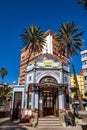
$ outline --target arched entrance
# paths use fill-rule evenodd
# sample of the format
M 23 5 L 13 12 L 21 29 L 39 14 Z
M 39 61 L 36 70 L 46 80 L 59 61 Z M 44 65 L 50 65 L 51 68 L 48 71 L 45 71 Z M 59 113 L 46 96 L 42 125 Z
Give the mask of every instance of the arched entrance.
M 56 79 L 50 76 L 47 76 L 43 78 L 40 80 L 41 87 L 39 89 L 39 116 L 41 117 L 45 116 L 52 115 L 58 116 L 58 104 L 59 106 L 58 99 L 58 85 Z
M 53 115 L 58 116 L 59 114 L 59 109 L 66 108 L 66 101 L 65 99 L 67 98 L 64 98 L 66 94 L 65 93 L 66 88 L 67 84 L 62 84 L 58 83 L 56 79 L 54 77 L 50 76 L 46 76 L 40 79 L 38 83 L 33 83 L 29 84 L 28 90 L 27 103 L 27 108 L 35 108 L 38 113 L 39 117 L 45 117 L 43 116 Z

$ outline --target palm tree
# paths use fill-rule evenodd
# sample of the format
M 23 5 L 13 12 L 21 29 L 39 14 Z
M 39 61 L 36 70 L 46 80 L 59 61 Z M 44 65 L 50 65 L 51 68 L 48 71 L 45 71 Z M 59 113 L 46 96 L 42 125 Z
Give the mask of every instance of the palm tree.
M 12 97 L 12 92 L 11 94 L 12 89 L 13 88 L 7 85 L 8 84 L 3 84 L 3 86 L 0 93 L 0 97 L 2 100 L 6 100 L 7 101 L 11 99 Z
M 3 102 L 5 107 L 6 106 L 7 108 L 6 104 L 10 102 L 8 101 L 11 101 L 12 97 L 12 87 L 8 86 L 7 84 L 3 84 L 3 86 L 0 90 L 0 94 L 1 104 L 1 106 Z
M 27 48 L 25 49 L 29 49 L 29 56 L 27 62 L 28 65 L 30 57 L 33 53 L 34 55 L 34 60 L 36 56 L 36 52 L 38 55 L 39 51 L 40 53 L 44 47 L 45 43 L 44 45 L 45 42 L 44 35 L 41 29 L 40 28 L 40 27 L 35 26 L 37 25 L 31 25 L 33 26 L 28 26 L 28 27 L 24 29 L 24 33 L 22 34 L 21 34 L 23 45 Z M 35 65 L 34 74 L 34 81 L 36 84 L 36 62 L 35 60 L 34 67 Z M 35 104 L 35 103 L 36 102 L 32 103 Z M 35 98 L 34 96 L 33 98 Z
M 62 26 L 58 28 L 57 40 L 58 42 L 59 50 L 57 50 L 61 52 L 61 53 L 65 52 L 66 49 L 66 54 L 68 59 L 70 59 L 72 66 L 72 70 L 74 74 L 75 78 L 74 76 L 76 84 L 76 88 L 78 85 L 77 78 L 75 74 L 75 70 L 74 65 L 72 61 L 72 57 L 73 55 L 77 55 L 78 57 L 78 51 L 80 51 L 83 47 L 82 43 L 85 41 L 80 37 L 83 35 L 83 32 L 78 32 L 81 27 L 82 26 L 77 26 L 76 28 L 74 22 L 67 22 L 60 25 Z M 77 92 L 78 98 L 80 105 L 81 110 L 82 110 L 84 109 L 80 93 L 79 87 L 78 87 Z
M 29 59 L 32 53 L 34 54 L 34 59 L 36 55 L 35 54 L 39 52 L 41 52 L 44 47 L 45 40 L 44 39 L 42 30 L 40 29 L 41 28 L 35 25 L 31 25 L 33 26 L 28 26 L 28 27 L 24 29 L 24 33 L 22 34 L 21 35 L 23 44 L 26 48 L 27 49 L 28 47 L 29 51 L 29 55 L 27 64 L 29 61 Z
M 1 67 L 0 71 L 1 79 L 2 77 L 2 82 L 3 82 L 5 75 L 9 74 L 8 73 L 7 69 L 3 67 Z
M 78 3 L 82 4 L 85 9 L 87 10 L 87 0 L 78 0 Z

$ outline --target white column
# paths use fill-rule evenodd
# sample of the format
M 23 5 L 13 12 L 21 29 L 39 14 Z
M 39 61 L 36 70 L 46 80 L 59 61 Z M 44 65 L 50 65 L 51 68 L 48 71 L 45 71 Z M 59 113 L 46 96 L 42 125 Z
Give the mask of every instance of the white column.
M 64 83 L 64 78 L 63 69 L 61 69 L 60 74 L 60 83 Z
M 35 95 L 35 108 L 38 109 L 38 92 L 36 92 Z
M 59 109 L 64 109 L 65 108 L 64 101 L 64 94 L 60 94 L 59 97 Z
M 26 109 L 27 107 L 27 94 L 25 92 L 25 100 L 24 103 Z
M 24 94 L 24 90 L 22 93 L 22 103 L 21 108 L 24 108 L 24 101 L 25 103 Z
M 29 95 L 25 92 L 28 92 L 28 86 L 26 84 L 24 92 L 24 107 L 27 108 L 27 95 Z

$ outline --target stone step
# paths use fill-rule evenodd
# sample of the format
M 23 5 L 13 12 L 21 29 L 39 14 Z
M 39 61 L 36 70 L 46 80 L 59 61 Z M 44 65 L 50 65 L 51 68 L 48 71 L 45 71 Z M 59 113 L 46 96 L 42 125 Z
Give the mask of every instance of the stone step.
M 37 126 L 37 127 L 33 129 L 34 128 L 29 128 L 29 130 L 82 130 L 82 127 L 80 126 L 72 126 L 74 127 L 70 126 L 66 127 L 65 128 L 61 126 L 47 126 L 49 127 L 43 126 Z M 85 128 L 85 130 L 86 130 L 86 129 Z
M 48 117 L 39 118 L 38 123 L 38 124 L 37 128 L 58 128 L 62 126 L 59 118 L 58 117 L 50 116 L 46 116 Z
M 59 130 L 57 129 L 61 130 L 59 129 L 64 127 L 61 126 L 37 126 L 37 129 L 41 129 L 40 130 L 42 129 L 45 130 L 43 129 L 47 130 L 45 129 L 49 130 L 47 129 L 51 130 L 49 129 L 54 130 L 52 129 L 56 130 L 54 129 Z
M 49 120 L 54 121 L 59 121 L 61 119 L 57 118 L 39 118 L 40 121 L 47 121 L 45 120 L 51 121 Z
M 37 121 L 40 123 L 51 123 L 49 124 L 54 123 L 61 123 L 60 120 L 43 120 L 45 121 L 42 120 Z
M 48 125 L 53 126 L 61 126 L 61 124 L 38 124 L 38 126 L 50 126 Z

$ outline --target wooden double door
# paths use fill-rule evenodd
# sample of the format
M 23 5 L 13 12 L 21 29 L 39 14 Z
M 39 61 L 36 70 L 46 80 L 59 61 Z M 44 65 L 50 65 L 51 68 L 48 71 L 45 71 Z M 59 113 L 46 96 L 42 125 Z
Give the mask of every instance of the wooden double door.
M 45 116 L 54 115 L 54 111 L 56 111 L 54 109 L 56 101 L 56 97 L 55 93 L 51 92 L 53 91 L 47 91 L 49 92 L 44 92 L 43 97 L 43 115 Z

